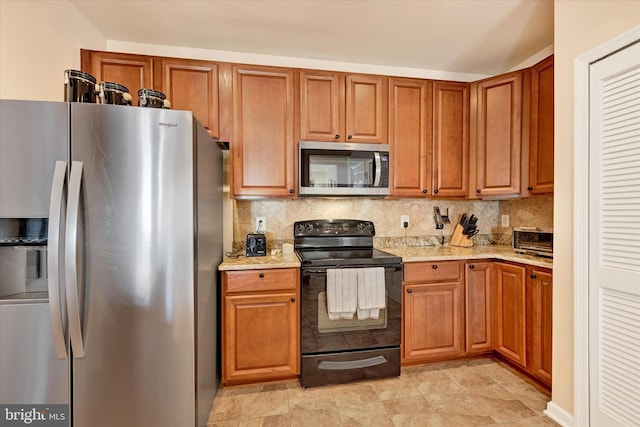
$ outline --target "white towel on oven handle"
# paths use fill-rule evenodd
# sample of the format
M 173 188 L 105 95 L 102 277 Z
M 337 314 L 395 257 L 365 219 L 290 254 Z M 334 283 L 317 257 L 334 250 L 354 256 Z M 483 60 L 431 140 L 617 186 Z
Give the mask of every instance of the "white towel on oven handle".
M 330 320 L 343 319 L 352 319 L 357 307 L 357 277 L 355 269 L 327 269 L 327 309 L 328 315 Z
M 386 308 L 386 302 L 384 267 L 374 267 L 372 268 L 365 268 L 359 269 L 358 278 L 358 292 L 357 317 L 361 320 L 370 319 L 379 319 L 380 309 Z

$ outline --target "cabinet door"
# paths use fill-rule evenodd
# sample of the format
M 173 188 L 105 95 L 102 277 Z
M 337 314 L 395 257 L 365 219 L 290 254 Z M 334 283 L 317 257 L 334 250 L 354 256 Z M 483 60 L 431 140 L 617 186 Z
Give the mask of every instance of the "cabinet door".
M 531 116 L 530 126 L 529 165 L 529 193 L 536 194 L 553 193 L 554 187 L 554 60 L 552 56 L 532 67 Z
M 195 116 L 207 130 L 212 137 L 219 137 L 218 96 L 218 65 L 214 62 L 191 60 L 184 60 L 169 58 L 161 58 L 156 61 L 156 67 L 160 67 L 160 78 L 161 90 L 171 102 L 173 109 L 193 111 Z
M 154 89 L 153 70 L 153 58 L 149 56 L 118 53 L 82 50 L 81 53 L 82 70 L 94 76 L 98 82 L 111 82 L 120 84 L 126 86 L 133 99 L 132 104 L 137 105 L 138 90 L 143 88 Z
M 225 295 L 224 300 L 223 337 L 223 382 L 224 384 L 294 377 L 299 373 L 298 304 L 295 293 L 275 293 L 273 294 L 241 294 Z
M 530 358 L 528 362 L 530 371 L 544 382 L 551 386 L 552 372 L 552 275 L 550 270 L 529 267 L 527 271 L 527 323 L 530 327 L 528 345 Z
M 346 75 L 346 89 L 346 142 L 387 143 L 387 77 L 372 75 Z
M 433 197 L 463 197 L 468 195 L 468 160 L 469 138 L 469 87 L 468 83 L 446 82 L 435 81 L 433 85 L 433 156 L 432 177 Z
M 492 311 L 491 298 L 491 288 L 492 280 L 493 262 L 470 262 L 465 265 L 465 304 L 466 326 L 466 353 L 472 353 L 487 352 L 492 350 L 491 327 L 491 315 Z
M 233 196 L 251 196 L 290 197 L 294 196 L 294 145 L 293 70 L 271 67 L 243 66 L 233 66 L 233 139 L 230 144 Z
M 490 196 L 515 195 L 520 193 L 521 147 L 522 107 L 522 73 L 518 72 L 474 83 L 472 91 L 476 94 L 471 97 L 476 99 L 474 119 L 475 125 L 472 147 L 473 157 L 475 161 L 475 173 L 472 177 L 475 181 L 475 192 L 477 196 Z
M 389 140 L 392 162 L 390 174 L 390 195 L 412 197 L 428 195 L 431 176 L 430 166 L 431 156 L 432 98 L 432 83 L 424 80 L 391 78 L 389 82 L 390 89 L 389 116 Z
M 306 70 L 299 71 L 300 81 L 300 140 L 307 140 L 332 142 L 345 140 L 344 107 L 344 75 L 337 73 Z
M 409 362 L 416 361 L 426 361 L 439 358 L 459 355 L 463 353 L 462 315 L 461 296 L 461 282 L 425 284 L 404 285 L 403 348 L 403 361 Z
M 495 280 L 494 306 L 495 314 L 495 350 L 521 366 L 526 367 L 526 355 L 525 351 L 526 339 L 525 306 L 525 267 L 501 263 L 494 263 Z

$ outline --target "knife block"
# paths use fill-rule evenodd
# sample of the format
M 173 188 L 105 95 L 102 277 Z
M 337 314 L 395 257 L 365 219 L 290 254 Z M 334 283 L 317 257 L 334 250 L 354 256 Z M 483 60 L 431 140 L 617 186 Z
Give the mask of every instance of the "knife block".
M 450 243 L 451 246 L 466 247 L 472 247 L 473 243 L 472 239 L 467 236 L 463 234 L 463 227 L 459 224 L 457 224 L 452 235 Z

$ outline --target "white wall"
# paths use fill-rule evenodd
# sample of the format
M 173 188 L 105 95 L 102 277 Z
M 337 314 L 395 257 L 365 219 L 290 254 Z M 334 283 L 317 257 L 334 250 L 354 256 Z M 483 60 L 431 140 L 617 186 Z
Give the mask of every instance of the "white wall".
M 568 0 L 555 0 L 554 46 L 555 50 L 555 160 L 554 235 L 553 298 L 553 385 L 552 402 L 573 415 L 573 383 L 574 379 L 573 354 L 573 247 L 573 163 L 573 63 L 574 59 L 640 24 L 640 1 L 604 0 L 576 1 Z
M 64 69 L 80 69 L 80 48 L 106 50 L 106 41 L 68 1 L 24 1 L 2 0 L 0 4 L 0 99 L 14 99 L 64 101 Z

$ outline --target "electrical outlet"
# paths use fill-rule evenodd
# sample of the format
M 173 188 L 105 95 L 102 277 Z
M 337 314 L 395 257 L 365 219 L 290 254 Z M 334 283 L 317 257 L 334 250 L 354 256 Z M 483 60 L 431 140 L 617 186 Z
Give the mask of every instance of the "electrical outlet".
M 504 227 L 509 227 L 509 215 L 502 215 L 501 218 L 501 226 Z
M 409 222 L 409 215 L 401 215 L 401 227 L 405 228 L 405 222 L 406 224 L 406 228 L 408 228 Z
M 266 233 L 267 226 L 266 225 L 266 217 L 256 217 L 255 220 L 255 228 L 256 232 L 261 233 Z

